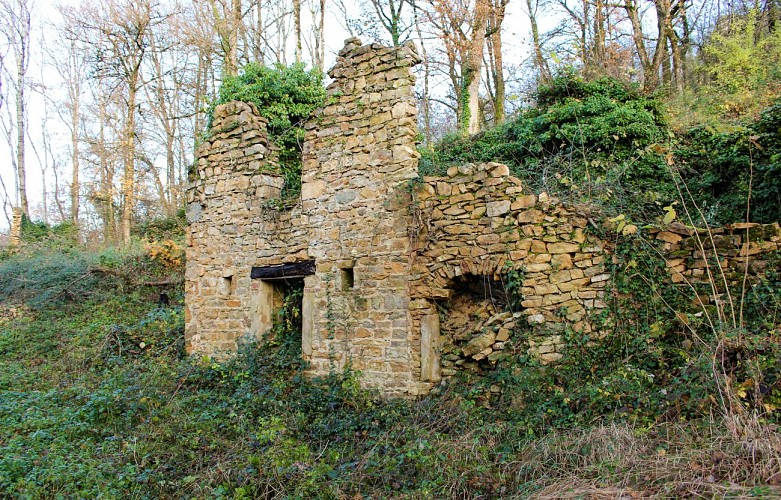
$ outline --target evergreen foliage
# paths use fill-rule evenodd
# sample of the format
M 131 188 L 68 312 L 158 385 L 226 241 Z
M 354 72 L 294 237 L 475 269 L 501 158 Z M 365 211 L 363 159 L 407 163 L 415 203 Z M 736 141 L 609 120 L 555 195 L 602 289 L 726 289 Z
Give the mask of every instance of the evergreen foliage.
M 637 87 L 606 76 L 589 82 L 570 70 L 558 76 L 548 85 L 541 86 L 536 94 L 537 105 L 520 113 L 506 124 L 486 131 L 473 137 L 447 136 L 434 149 L 422 151 L 421 175 L 442 175 L 447 166 L 468 162 L 502 161 L 532 189 L 556 194 L 571 201 L 598 202 L 607 213 L 625 213 L 640 221 L 652 221 L 658 217 L 661 207 L 680 199 L 671 175 L 680 175 L 692 194 L 685 200 L 703 208 L 711 225 L 744 221 L 751 187 L 750 220 L 768 223 L 781 220 L 781 178 L 778 174 L 781 155 L 781 101 L 777 101 L 762 112 L 757 120 L 738 122 L 727 131 L 719 131 L 709 126 L 696 126 L 676 134 L 668 126 L 660 96 L 644 96 Z
M 698 203 L 703 208 L 711 222 L 722 224 L 745 220 L 749 189 L 751 189 L 750 220 L 759 222 L 770 223 L 781 220 L 781 100 L 777 100 L 774 104 L 764 110 L 758 120 L 736 125 L 730 131 L 719 131 L 707 126 L 698 126 L 678 135 L 678 142 L 673 146 L 676 160 L 681 164 L 683 174 Z
M 570 69 L 555 77 L 550 84 L 541 86 L 536 93 L 537 105 L 527 109 L 504 125 L 469 138 L 448 135 L 433 151 L 423 152 L 422 173 L 441 172 L 449 165 L 467 162 L 497 161 L 507 163 L 513 172 L 533 188 L 581 199 L 596 199 L 608 204 L 616 204 L 643 212 L 650 201 L 671 199 L 673 193 L 666 166 L 661 157 L 647 148 L 666 138 L 667 130 L 662 111 L 662 102 L 654 96 L 644 96 L 637 87 L 609 77 L 588 81 Z
M 271 68 L 253 62 L 245 66 L 239 75 L 228 77 L 221 85 L 218 98 L 213 106 L 236 100 L 255 103 L 261 116 L 268 120 L 268 131 L 271 141 L 278 147 L 279 159 L 285 180 L 285 197 L 296 197 L 300 191 L 301 155 L 304 136 L 304 124 L 314 110 L 323 104 L 326 94 L 322 83 L 323 77 L 322 72 L 316 68 L 307 70 L 303 63 L 296 63 L 290 66 L 278 64 Z

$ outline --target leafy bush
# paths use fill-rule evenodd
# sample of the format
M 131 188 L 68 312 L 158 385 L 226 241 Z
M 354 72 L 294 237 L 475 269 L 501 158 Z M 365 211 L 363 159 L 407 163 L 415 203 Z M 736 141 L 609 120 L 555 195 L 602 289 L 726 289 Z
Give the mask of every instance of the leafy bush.
M 133 233 L 142 239 L 159 240 L 167 240 L 169 239 L 182 240 L 187 223 L 184 208 L 180 208 L 174 216 L 158 218 L 142 222 L 133 228 Z
M 279 158 L 285 180 L 285 197 L 296 197 L 300 191 L 301 155 L 304 134 L 304 123 L 309 117 L 312 111 L 323 104 L 326 94 L 322 82 L 323 76 L 319 69 L 306 70 L 304 63 L 297 63 L 288 67 L 279 64 L 271 68 L 254 63 L 250 63 L 243 68 L 241 74 L 226 78 L 219 90 L 219 96 L 213 106 L 236 100 L 254 103 L 262 116 L 268 120 L 268 132 L 272 141 L 279 149 Z
M 537 104 L 500 127 L 488 130 L 472 138 L 448 136 L 434 149 L 423 154 L 422 167 L 425 173 L 442 172 L 448 165 L 469 162 L 497 161 L 507 163 L 513 172 L 534 188 L 577 199 L 601 199 L 609 206 L 628 205 L 630 211 L 640 212 L 652 201 L 659 199 L 672 201 L 673 190 L 663 158 L 647 148 L 667 137 L 667 131 L 660 101 L 654 97 L 642 95 L 638 88 L 608 77 L 587 81 L 570 70 L 555 77 L 550 84 L 541 86 L 536 93 Z
M 701 93 L 713 98 L 716 110 L 720 116 L 727 118 L 738 118 L 756 110 L 758 105 L 767 105 L 767 99 L 777 94 L 781 78 L 781 34 L 772 28 L 766 33 L 760 24 L 758 10 L 752 9 L 742 16 L 737 16 L 726 24 L 727 28 L 715 29 L 703 45 L 702 54 L 704 63 L 698 69 L 707 76 L 707 85 L 700 89 Z
M 469 138 L 454 135 L 445 137 L 435 148 L 421 150 L 420 175 L 442 175 L 448 166 L 468 162 L 502 161 L 532 189 L 556 194 L 570 201 L 599 202 L 608 214 L 624 213 L 639 221 L 653 221 L 659 207 L 680 199 L 672 178 L 673 170 L 682 177 L 692 193 L 684 195 L 687 203 L 695 203 L 703 209 L 710 224 L 724 224 L 745 220 L 747 200 L 751 189 L 751 221 L 770 223 L 781 219 L 781 176 L 779 172 L 781 157 L 781 101 L 777 101 L 762 112 L 757 120 L 734 124 L 722 132 L 708 125 L 696 126 L 675 135 L 668 128 L 662 112 L 662 101 L 654 96 L 643 96 L 637 88 L 607 77 L 588 81 L 571 72 L 565 72 L 537 91 L 537 105 L 524 111 L 504 125 Z

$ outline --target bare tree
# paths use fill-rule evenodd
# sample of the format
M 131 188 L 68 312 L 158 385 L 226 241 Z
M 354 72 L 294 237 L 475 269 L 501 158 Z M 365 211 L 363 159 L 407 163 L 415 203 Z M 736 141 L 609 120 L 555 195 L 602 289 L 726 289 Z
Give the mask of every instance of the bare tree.
M 245 27 L 243 22 L 244 16 L 241 0 L 193 0 L 201 15 L 201 21 L 209 23 L 218 37 L 219 42 L 218 47 L 223 59 L 223 75 L 234 75 L 238 72 L 239 50 L 239 40 L 243 38 Z
M 427 12 L 430 23 L 439 32 L 447 59 L 449 77 L 452 83 L 457 104 L 458 127 L 460 132 L 466 134 L 473 134 L 479 132 L 481 121 L 479 94 L 487 25 L 491 6 L 488 0 L 475 0 L 474 5 L 463 0 L 453 2 L 442 0 L 431 0 L 432 11 Z
M 31 4 L 26 0 L 1 0 L 0 5 L 0 27 L 11 48 L 15 66 L 15 74 L 11 81 L 15 97 L 15 119 L 12 128 L 15 132 L 15 145 L 8 135 L 10 148 L 15 149 L 15 158 L 14 162 L 20 207 L 25 215 L 29 215 L 25 161 L 25 152 L 27 125 L 27 98 L 26 90 L 28 86 L 27 75 L 30 59 L 31 21 Z
M 546 59 L 543 54 L 543 43 L 539 28 L 538 17 L 538 10 L 545 7 L 544 0 L 525 0 L 525 12 L 529 20 L 531 26 L 531 30 L 534 60 L 534 65 L 538 72 L 540 81 L 544 83 L 550 81 L 551 77 L 551 73 Z
M 80 192 L 81 186 L 80 178 L 81 142 L 80 128 L 82 121 L 82 96 L 87 75 L 89 51 L 82 38 L 76 31 L 76 26 L 67 24 L 60 27 L 58 31 L 58 43 L 48 53 L 49 64 L 54 68 L 62 80 L 66 93 L 66 99 L 63 105 L 55 107 L 62 123 L 67 127 L 69 133 L 71 165 L 70 202 L 70 220 L 78 229 L 81 198 Z
M 489 70 L 494 89 L 493 94 L 493 110 L 494 124 L 502 124 L 505 120 L 505 83 L 503 63 L 502 28 L 505 16 L 506 7 L 510 0 L 491 0 L 487 29 L 487 36 L 486 41 L 488 46 L 489 64 Z
M 121 233 L 123 242 L 129 242 L 135 204 L 136 182 L 135 162 L 136 158 L 136 121 L 139 92 L 143 83 L 142 67 L 149 49 L 149 31 L 151 26 L 159 20 L 159 14 L 154 11 L 157 7 L 151 0 L 136 1 L 132 0 L 112 0 L 99 8 L 92 6 L 83 6 L 81 12 L 71 12 L 84 31 L 91 34 L 91 42 L 96 51 L 96 72 L 105 78 L 112 81 L 114 86 L 123 88 L 124 110 L 121 145 L 123 167 Z
M 408 12 L 415 8 L 414 3 L 410 0 L 370 0 L 370 3 L 382 27 L 387 31 L 394 46 L 398 46 L 405 42 L 409 37 L 412 31 L 414 25 L 414 21 L 412 17 L 405 14 L 405 7 Z
M 586 65 L 589 59 L 589 48 L 591 44 L 590 29 L 591 24 L 592 8 L 590 0 L 557 0 L 559 7 L 564 11 L 565 16 L 559 28 L 560 32 L 564 33 L 565 42 L 564 47 L 575 46 L 575 58 L 581 62 L 581 64 Z M 574 33 L 569 31 L 574 28 Z

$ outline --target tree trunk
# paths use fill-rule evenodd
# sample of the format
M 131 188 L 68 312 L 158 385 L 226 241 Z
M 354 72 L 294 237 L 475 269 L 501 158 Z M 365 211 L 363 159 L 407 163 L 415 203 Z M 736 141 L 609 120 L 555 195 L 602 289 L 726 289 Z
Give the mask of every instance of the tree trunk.
M 301 0 L 293 0 L 294 27 L 295 49 L 295 60 L 297 63 L 301 62 L 302 56 L 302 45 L 301 22 Z
M 100 181 L 99 206 L 101 210 L 101 217 L 103 220 L 104 240 L 110 242 L 115 241 L 115 226 L 113 202 L 113 168 L 109 163 L 107 156 L 107 149 L 105 127 L 107 120 L 107 116 L 106 103 L 102 95 L 99 99 L 99 145 Z
M 137 90 L 138 73 L 128 81 L 127 115 L 123 135 L 123 163 L 124 169 L 122 186 L 123 206 L 121 221 L 122 241 L 126 244 L 130 242 L 132 219 L 134 210 L 135 198 L 135 114 Z
M 73 92 L 71 98 L 71 138 L 72 160 L 72 171 L 70 192 L 71 198 L 71 222 L 77 229 L 79 226 L 80 187 L 80 181 L 79 177 L 80 169 L 80 151 L 79 136 L 80 114 L 80 96 L 78 92 Z
M 432 143 L 431 114 L 429 94 L 430 63 L 426 46 L 423 42 L 423 36 L 419 17 L 418 16 L 417 6 L 413 3 L 412 6 L 414 14 L 414 18 L 415 26 L 420 44 L 423 66 L 424 79 L 423 86 L 423 94 L 421 100 L 422 106 L 424 130 L 423 133 L 425 145 L 429 147 Z
M 242 5 L 241 0 L 232 0 L 231 18 L 230 27 L 230 65 L 232 70 L 230 74 L 237 74 L 238 70 L 238 62 L 239 58 L 238 53 L 238 46 L 239 34 L 242 30 L 243 24 Z
M 314 66 L 323 70 L 324 68 L 324 48 L 325 44 L 324 37 L 325 33 L 324 22 L 326 4 L 326 0 L 320 0 L 319 5 L 319 18 L 315 37 Z
M 550 70 L 544 58 L 541 45 L 541 39 L 538 25 L 536 17 L 537 6 L 532 4 L 532 0 L 526 0 L 527 13 L 531 26 L 535 65 L 539 73 L 540 81 L 543 83 L 549 82 L 551 78 Z
M 462 99 L 466 101 L 463 106 L 460 126 L 462 133 L 475 134 L 480 131 L 480 115 L 479 94 L 481 70 L 489 6 L 487 0 L 477 0 L 475 7 L 470 40 L 462 73 Z
M 505 15 L 505 9 L 509 0 L 499 0 L 492 8 L 490 44 L 493 56 L 492 74 L 495 84 L 494 107 L 494 123 L 497 125 L 504 123 L 506 117 L 505 106 L 506 93 L 505 90 L 505 82 L 503 72 L 503 56 L 502 37 L 501 30 Z
M 601 74 L 605 67 L 605 53 L 606 33 L 604 12 L 605 8 L 603 0 L 596 0 L 595 7 L 595 11 L 593 27 L 594 36 L 592 54 L 592 62 L 591 67 L 597 72 Z
M 24 94 L 25 87 L 26 67 L 27 38 L 23 37 L 20 46 L 20 50 L 17 56 L 17 78 L 16 111 L 17 139 L 16 164 L 20 206 L 24 215 L 29 216 L 29 209 L 26 188 L 25 145 L 26 119 L 26 106 Z
M 262 18 L 262 0 L 256 0 L 256 14 L 255 31 L 253 39 L 254 40 L 253 47 L 253 55 L 255 62 L 262 63 L 263 59 L 262 46 L 262 35 L 263 31 Z

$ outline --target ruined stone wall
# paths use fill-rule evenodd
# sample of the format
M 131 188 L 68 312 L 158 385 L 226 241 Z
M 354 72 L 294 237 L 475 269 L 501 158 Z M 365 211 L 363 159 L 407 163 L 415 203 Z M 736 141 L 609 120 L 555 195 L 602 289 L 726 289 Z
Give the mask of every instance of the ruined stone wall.
M 437 349 L 444 355 L 443 365 L 448 375 L 457 366 L 474 361 L 495 360 L 509 338 L 509 334 L 521 321 L 533 329 L 533 351 L 544 363 L 559 359 L 560 333 L 566 323 L 577 331 L 590 332 L 589 313 L 605 308 L 604 289 L 609 276 L 605 271 L 605 244 L 585 231 L 589 215 L 585 211 L 566 206 L 544 194 L 537 195 L 524 191 L 520 180 L 510 175 L 507 165 L 490 163 L 450 167 L 447 177 L 426 177 L 418 190 L 416 214 L 417 236 L 412 295 L 416 299 L 414 313 L 416 319 L 435 314 L 436 303 L 452 298 L 459 277 L 469 275 L 485 277 L 500 283 L 507 280 L 508 271 L 517 271 L 522 299 L 519 311 L 502 312 L 485 322 L 472 338 L 454 339 L 443 334 Z M 460 339 L 463 345 L 454 345 Z
M 415 79 L 410 68 L 420 61 L 413 45 L 386 47 L 374 44 L 362 46 L 357 39 L 349 39 L 340 53 L 336 65 L 329 73 L 333 79 L 326 104 L 309 126 L 304 149 L 302 188 L 303 212 L 310 228 L 309 252 L 316 262 L 316 273 L 312 284 L 314 324 L 310 360 L 313 372 L 321 374 L 348 366 L 361 371 L 363 383 L 389 394 L 417 394 L 421 389 L 414 365 L 419 342 L 410 324 L 409 311 L 410 241 L 408 235 L 410 224 L 408 205 L 404 203 L 407 180 L 416 177 L 418 156 L 415 146 L 417 112 L 413 92 Z
M 515 331 L 522 329 L 530 345 L 529 352 L 545 364 L 561 359 L 562 338 L 560 334 L 565 325 L 585 335 L 593 330 L 588 316 L 606 308 L 605 290 L 612 278 L 605 266 L 615 242 L 602 241 L 587 230 L 587 224 L 604 225 L 604 218 L 585 209 L 565 205 L 544 193 L 537 195 L 524 191 L 520 180 L 510 175 L 507 166 L 495 163 L 450 167 L 447 177 L 426 177 L 418 188 L 415 210 L 415 260 L 412 279 L 412 311 L 416 328 L 439 330 L 440 336 L 430 348 L 433 358 L 430 363 L 439 367 L 443 376 L 454 375 L 460 368 L 478 372 L 499 359 Z M 767 269 L 781 243 L 779 224 L 739 224 L 699 231 L 677 222 L 663 228 L 647 230 L 649 239 L 657 241 L 672 284 L 683 285 L 688 296 L 696 286 L 703 305 L 713 305 L 724 296 L 715 297 L 709 287 L 698 286 L 714 282 L 722 295 L 726 284 L 734 290 L 741 286 L 744 276 L 749 287 Z M 483 285 L 507 289 L 513 287 L 508 281 L 514 273 L 522 300 L 518 307 L 505 310 L 490 301 L 458 296 L 467 276 Z M 441 325 L 432 318 L 442 304 L 451 308 Z M 638 251 L 654 251 L 649 247 Z M 424 361 L 422 376 L 426 373 Z
M 236 351 L 238 340 L 245 335 L 258 336 L 258 306 L 254 292 L 260 284 L 251 282 L 250 274 L 252 266 L 269 265 L 308 259 L 306 229 L 293 221 L 300 220 L 300 210 L 280 211 L 270 202 L 279 198 L 284 183 L 266 134 L 266 123 L 253 104 L 234 102 L 216 107 L 209 137 L 197 150 L 195 169 L 187 194 L 187 214 L 188 224 L 186 254 L 186 345 L 188 352 L 196 352 L 221 357 Z
M 662 244 L 661 250 L 666 258 L 666 265 L 671 275 L 671 282 L 678 284 L 707 284 L 713 280 L 722 291 L 725 283 L 734 288 L 741 286 L 745 275 L 749 285 L 767 269 L 774 253 L 779 250 L 781 242 L 781 231 L 779 224 L 737 223 L 717 228 L 695 230 L 680 223 L 674 223 L 663 229 L 654 229 L 649 232 L 653 238 Z M 714 301 L 712 297 L 703 296 L 703 300 L 707 303 Z
M 362 384 L 394 397 L 424 394 L 443 377 L 461 370 L 489 370 L 522 330 L 533 354 L 546 364 L 560 360 L 564 327 L 587 334 L 593 330 L 589 315 L 606 309 L 605 293 L 611 277 L 606 270 L 613 242 L 601 241 L 587 227 L 602 224 L 602 217 L 581 207 L 568 206 L 545 194 L 530 193 L 505 165 L 491 163 L 450 167 L 446 176 L 418 179 L 413 67 L 419 60 L 413 45 L 390 48 L 349 39 L 330 73 L 327 102 L 308 123 L 303 155 L 301 200 L 291 208 L 279 209 L 283 181 L 265 130 L 266 124 L 252 104 L 231 103 L 216 107 L 209 139 L 200 146 L 187 198 L 186 341 L 188 351 L 223 357 L 236 351 L 240 338 L 257 338 L 271 326 L 277 288 L 271 279 L 252 279 L 252 268 L 314 262 L 314 273 L 304 278 L 302 356 L 310 362 L 309 374 L 322 375 L 349 368 L 360 371 Z M 715 262 L 710 248 L 714 244 L 730 285 L 740 285 L 745 268 L 754 280 L 768 265 L 781 240 L 779 225 L 737 224 L 701 235 L 677 223 L 649 234 L 659 242 L 673 283 L 708 283 L 708 260 Z M 515 288 L 522 300 L 510 302 L 510 310 L 494 300 L 492 290 Z M 486 297 L 476 299 L 470 287 L 485 288 Z M 705 293 L 702 302 L 713 303 L 718 299 Z M 450 306 L 450 314 L 440 316 L 441 308 Z

